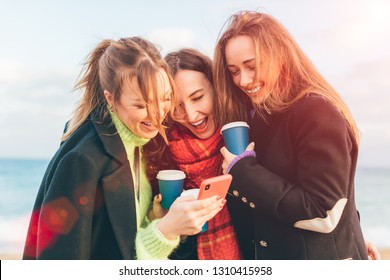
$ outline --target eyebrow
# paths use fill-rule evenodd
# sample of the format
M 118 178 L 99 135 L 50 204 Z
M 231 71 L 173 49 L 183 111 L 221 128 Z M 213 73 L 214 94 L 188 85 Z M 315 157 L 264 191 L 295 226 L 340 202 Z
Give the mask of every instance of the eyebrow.
M 145 101 L 141 98 L 137 98 L 139 97 L 133 98 L 129 97 L 128 99 L 129 101 L 138 102 L 143 102 Z
M 131 101 L 136 102 L 145 102 L 143 98 L 137 97 L 133 98 L 131 97 L 127 98 Z M 167 95 L 171 95 L 172 94 L 172 90 L 170 90 L 166 91 L 163 95 L 165 98 Z
M 172 94 L 172 90 L 169 90 L 165 92 L 162 98 L 166 98 L 167 95 L 171 96 Z M 150 102 L 154 102 L 154 97 L 149 99 L 148 98 L 148 103 Z M 139 101 L 145 102 L 144 100 L 140 100 L 139 98 Z
M 243 64 L 246 64 L 255 60 L 255 58 L 252 58 L 248 59 L 244 61 L 243 60 Z M 237 65 L 229 64 L 228 63 L 227 67 L 233 67 Z
M 202 89 L 204 88 L 199 88 L 201 89 L 196 90 L 189 95 L 188 97 L 191 97 L 197 93 L 204 90 Z

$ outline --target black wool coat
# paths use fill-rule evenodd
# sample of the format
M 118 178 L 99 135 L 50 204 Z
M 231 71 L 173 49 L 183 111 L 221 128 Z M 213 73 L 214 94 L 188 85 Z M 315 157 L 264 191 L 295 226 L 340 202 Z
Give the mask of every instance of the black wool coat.
M 255 142 L 256 157 L 247 157 L 239 160 L 230 171 L 234 178 L 229 191 L 228 205 L 243 254 L 246 259 L 367 259 L 367 254 L 355 204 L 354 191 L 354 178 L 358 152 L 358 148 L 350 127 L 342 115 L 329 101 L 319 95 L 309 94 L 283 112 L 267 115 L 263 118 L 256 114 L 250 125 L 250 139 Z
M 129 163 L 123 144 L 114 126 L 107 123 L 101 123 L 90 117 L 61 145 L 49 164 L 40 187 L 33 210 L 27 236 L 23 258 L 28 259 L 135 259 L 136 214 L 133 181 Z

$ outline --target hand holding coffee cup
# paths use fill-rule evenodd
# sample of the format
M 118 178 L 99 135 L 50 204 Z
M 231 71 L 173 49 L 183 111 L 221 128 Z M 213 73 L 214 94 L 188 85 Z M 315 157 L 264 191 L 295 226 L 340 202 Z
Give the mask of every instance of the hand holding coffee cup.
M 158 182 L 159 186 L 159 190 L 162 196 L 161 206 L 165 209 L 169 209 L 172 204 L 182 193 L 184 184 L 184 180 L 186 176 L 184 172 L 179 170 L 161 170 L 157 175 Z
M 154 221 L 156 219 L 160 219 L 164 217 L 168 211 L 168 209 L 164 209 L 161 205 L 162 196 L 163 195 L 159 194 L 154 197 L 153 202 L 152 208 L 150 209 L 148 213 L 148 217 L 150 221 Z
M 235 155 L 238 155 L 245 151 L 249 143 L 249 125 L 245 122 L 240 121 L 236 122 L 232 122 L 224 125 L 221 130 L 221 133 L 223 137 L 225 145 L 229 152 Z
M 222 168 L 223 174 L 227 174 L 228 173 L 228 169 L 232 162 L 236 160 L 237 161 L 238 156 L 231 153 L 231 151 L 230 153 L 226 147 L 222 147 L 220 150 L 221 153 L 223 157 Z M 247 147 L 245 151 L 254 151 L 255 143 L 253 142 L 251 142 Z

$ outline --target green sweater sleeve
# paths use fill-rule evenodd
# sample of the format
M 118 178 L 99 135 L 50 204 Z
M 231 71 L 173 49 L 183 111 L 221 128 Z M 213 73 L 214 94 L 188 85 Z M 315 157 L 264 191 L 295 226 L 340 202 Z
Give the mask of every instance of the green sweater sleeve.
M 150 223 L 148 219 L 146 218 L 143 225 L 137 232 L 135 243 L 136 255 L 137 260 L 148 260 L 167 259 L 174 249 L 178 246 L 180 239 L 179 237 L 173 240 L 169 240 L 161 233 L 157 227 L 157 223 L 161 220 L 157 219 Z

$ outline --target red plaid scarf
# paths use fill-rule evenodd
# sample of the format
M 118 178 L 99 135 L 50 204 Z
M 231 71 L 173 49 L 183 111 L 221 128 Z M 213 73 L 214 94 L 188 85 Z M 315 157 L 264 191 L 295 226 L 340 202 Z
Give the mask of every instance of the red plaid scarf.
M 199 188 L 201 181 L 208 178 L 219 175 L 223 172 L 221 167 L 223 159 L 219 149 L 223 146 L 223 140 L 220 134 L 220 130 L 217 130 L 214 135 L 205 140 L 197 138 L 185 128 L 179 125 L 175 125 L 170 132 L 169 148 L 173 158 L 180 169 L 186 173 L 186 189 Z M 197 247 L 198 259 L 207 259 L 234 260 L 241 259 L 238 243 L 227 206 L 226 206 L 212 219 L 208 223 L 208 231 L 199 233 L 197 240 Z

